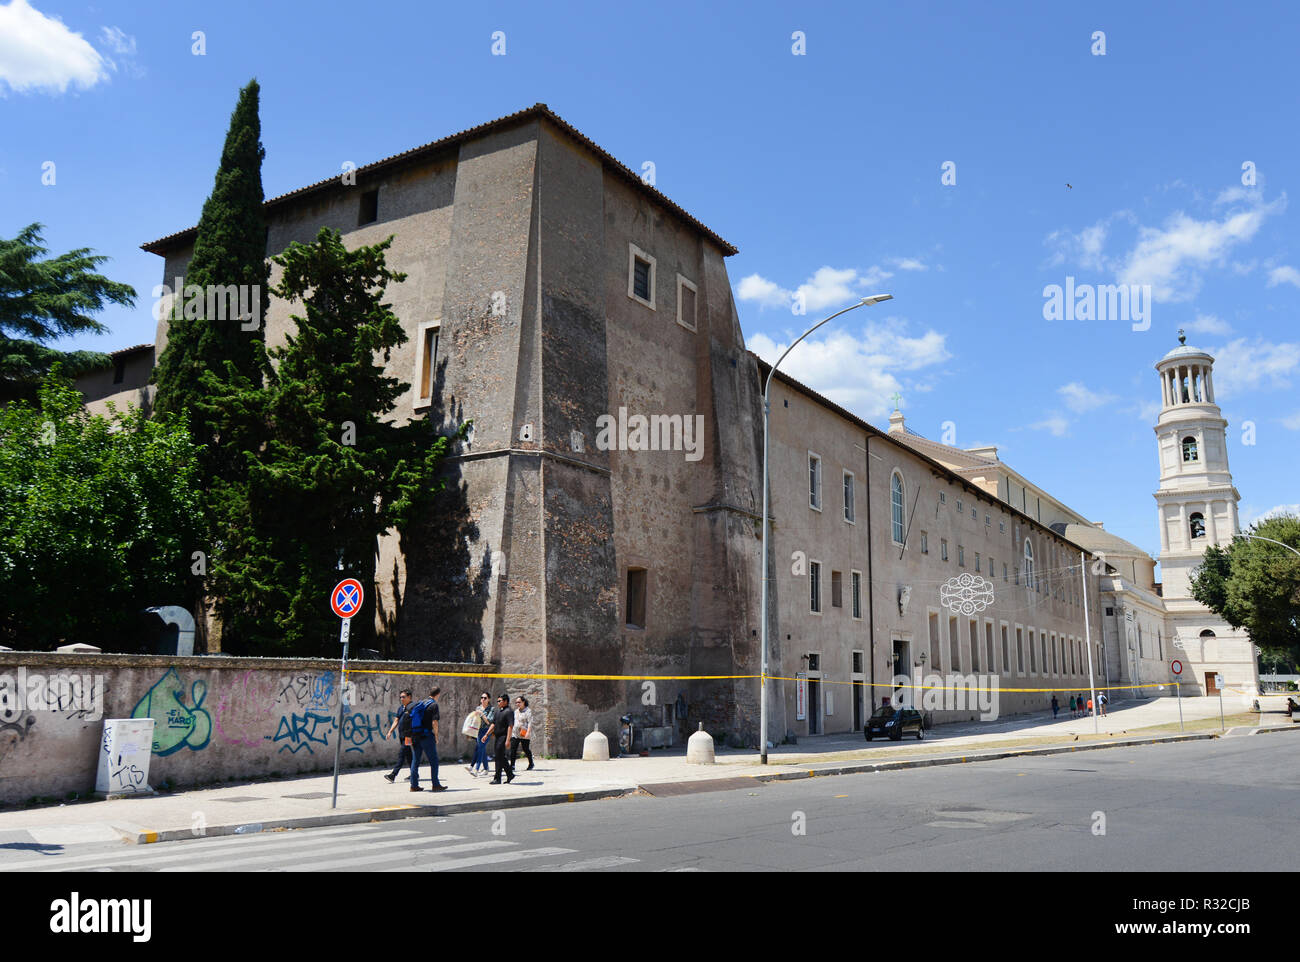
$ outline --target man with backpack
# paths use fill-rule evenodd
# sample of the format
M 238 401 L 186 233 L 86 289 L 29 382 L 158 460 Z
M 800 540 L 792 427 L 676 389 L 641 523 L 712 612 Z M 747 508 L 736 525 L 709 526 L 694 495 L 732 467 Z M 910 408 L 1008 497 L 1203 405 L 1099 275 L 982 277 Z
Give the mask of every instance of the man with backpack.
M 439 718 L 439 707 L 436 699 L 441 689 L 435 685 L 431 690 L 428 698 L 412 705 L 409 711 L 409 721 L 411 733 L 408 743 L 412 745 L 412 760 L 410 772 L 410 791 L 415 792 L 424 790 L 419 786 L 418 772 L 422 753 L 428 757 L 431 767 L 431 791 L 437 792 L 446 790 L 446 786 L 438 782 L 438 764 L 437 742 Z

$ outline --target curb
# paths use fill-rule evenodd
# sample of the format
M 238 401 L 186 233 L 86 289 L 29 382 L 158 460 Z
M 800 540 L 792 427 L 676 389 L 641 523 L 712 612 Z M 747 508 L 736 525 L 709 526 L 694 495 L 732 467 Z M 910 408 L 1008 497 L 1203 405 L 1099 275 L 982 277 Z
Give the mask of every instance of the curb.
M 1291 731 L 1300 731 L 1300 724 L 1293 723 L 1286 725 L 1270 726 L 1257 728 L 1253 733 L 1257 735 L 1276 732 Z
M 637 787 L 627 787 L 500 799 L 487 804 L 481 801 L 433 805 L 407 804 L 346 811 L 338 811 L 320 815 L 275 819 L 253 822 L 206 826 L 197 836 L 192 829 L 148 830 L 140 826 L 124 823 L 111 826 L 126 841 L 133 844 L 142 844 L 198 838 L 206 838 L 338 825 L 358 824 L 418 817 L 429 817 L 615 798 L 635 793 Z
M 1088 744 L 1021 749 L 957 756 L 940 756 L 922 759 L 857 763 L 829 768 L 809 769 L 779 773 L 749 776 L 758 781 L 780 781 L 807 778 L 901 770 L 999 760 L 1010 758 L 1041 756 L 1124 747 L 1191 741 L 1209 740 L 1220 737 L 1220 733 L 1201 734 L 1132 739 Z

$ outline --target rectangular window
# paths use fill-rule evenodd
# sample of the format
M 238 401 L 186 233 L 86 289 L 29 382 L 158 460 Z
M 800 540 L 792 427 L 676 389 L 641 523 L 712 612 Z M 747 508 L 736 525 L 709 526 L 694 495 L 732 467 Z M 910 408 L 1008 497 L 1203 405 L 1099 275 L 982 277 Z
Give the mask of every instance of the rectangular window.
M 1059 673 L 1059 668 L 1057 654 L 1055 634 L 1051 636 L 1051 650 L 1052 656 L 1051 660 L 1052 666 L 1052 671 L 1054 674 Z M 1046 667 L 1046 656 L 1044 662 Z
M 843 477 L 843 499 L 844 521 L 851 523 L 855 523 L 854 488 L 854 475 L 849 472 L 844 472 Z
M 1042 670 L 1045 676 L 1048 672 L 1048 650 L 1047 646 L 1048 642 L 1047 634 L 1044 632 L 1040 632 L 1040 644 L 1042 660 Z
M 864 655 L 864 651 L 852 651 L 852 673 L 859 674 L 863 673 Z
M 942 505 L 946 503 L 946 492 L 941 491 L 939 495 L 939 501 Z
M 948 544 L 946 539 L 941 539 L 941 561 L 948 561 Z
M 920 549 L 922 554 L 928 554 L 928 533 L 924 531 L 920 531 Z
M 114 359 L 114 371 L 112 383 L 115 385 L 123 383 L 125 376 L 125 366 L 126 362 L 124 358 L 119 357 Z
M 891 531 L 893 542 L 901 545 L 905 543 L 905 528 L 904 523 L 905 495 L 902 477 L 897 472 L 892 475 L 890 480 L 891 498 Z
M 991 517 L 989 514 L 985 514 L 984 520 L 986 527 L 991 526 Z
M 831 603 L 834 608 L 842 608 L 842 573 L 839 571 L 832 570 L 831 575 Z
M 958 547 L 958 566 L 965 566 L 964 550 L 964 546 L 959 544 Z
M 963 503 L 962 499 L 957 499 L 956 504 L 956 509 L 959 513 L 963 512 Z
M 1007 625 L 1002 625 L 1000 629 L 1002 656 L 1002 671 L 1010 673 L 1010 668 L 1008 630 Z
M 1005 521 L 999 521 L 999 529 L 1000 533 L 1005 533 L 1006 528 L 1005 525 Z
M 1023 635 L 1023 629 L 1017 625 L 1016 630 L 1017 658 L 1017 672 L 1023 676 L 1025 667 L 1024 662 Z
M 958 619 L 954 617 L 949 617 L 948 634 L 950 649 L 951 671 L 956 672 L 961 672 L 961 662 L 960 651 L 961 643 L 958 628 Z
M 987 663 L 985 667 L 986 671 L 991 673 L 996 671 L 994 633 L 994 625 L 990 622 L 986 622 L 985 627 Z
M 656 259 L 629 243 L 629 264 L 628 297 L 653 310 L 655 309 L 655 275 Z
M 971 518 L 974 520 L 978 520 L 978 512 L 976 507 L 972 507 L 971 512 Z
M 646 623 L 647 570 L 643 568 L 630 568 L 627 573 L 626 612 L 625 623 L 627 627 L 644 628 Z
M 677 278 L 677 323 L 691 331 L 697 331 L 697 290 L 696 285 L 678 273 Z
M 820 591 L 820 562 L 812 561 L 809 566 L 810 584 L 810 610 L 813 612 L 821 612 Z
M 978 625 L 976 621 L 972 620 L 968 624 L 968 631 L 970 647 L 971 661 L 971 672 L 980 672 L 980 654 L 979 656 L 980 643 L 978 635 Z
M 816 510 L 821 510 L 821 457 L 809 452 L 809 501 L 810 507 Z
M 855 571 L 851 571 L 851 578 L 852 606 L 852 617 L 856 619 L 862 619 L 861 596 L 861 572 Z M 855 668 L 855 672 L 861 668 Z
M 423 322 L 419 327 L 416 340 L 417 347 L 415 383 L 419 388 L 413 402 L 416 408 L 431 405 L 433 389 L 436 383 L 440 326 L 440 321 Z
M 1035 629 L 1030 628 L 1028 632 L 1029 662 L 1030 672 L 1033 673 L 1037 672 L 1036 652 L 1036 634 Z
M 378 221 L 378 189 L 361 193 L 358 220 L 358 227 Z
M 929 635 L 932 670 L 937 672 L 942 671 L 940 650 L 939 617 L 936 613 L 929 613 Z M 895 674 L 905 673 L 896 668 Z
M 979 573 L 982 571 L 981 564 L 981 556 L 979 552 L 975 552 L 975 564 L 976 572 Z
M 1008 567 L 1005 562 L 1002 566 L 1002 576 L 1005 584 L 1008 580 Z

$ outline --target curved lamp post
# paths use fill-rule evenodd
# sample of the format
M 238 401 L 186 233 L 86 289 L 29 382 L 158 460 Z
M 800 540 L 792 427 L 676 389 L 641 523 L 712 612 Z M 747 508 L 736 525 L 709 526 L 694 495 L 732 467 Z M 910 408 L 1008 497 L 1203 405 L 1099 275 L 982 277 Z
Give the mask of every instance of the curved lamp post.
M 769 463 L 768 459 L 769 441 L 770 385 L 773 377 L 780 364 L 796 345 L 826 323 L 852 310 L 892 299 L 891 293 L 863 297 L 859 302 L 831 315 L 810 328 L 787 348 L 772 367 L 765 381 L 763 400 L 764 435 L 763 446 L 763 481 L 761 621 L 760 731 L 761 763 L 768 764 L 768 718 L 766 685 L 768 670 L 768 608 L 769 586 L 768 563 L 769 496 Z

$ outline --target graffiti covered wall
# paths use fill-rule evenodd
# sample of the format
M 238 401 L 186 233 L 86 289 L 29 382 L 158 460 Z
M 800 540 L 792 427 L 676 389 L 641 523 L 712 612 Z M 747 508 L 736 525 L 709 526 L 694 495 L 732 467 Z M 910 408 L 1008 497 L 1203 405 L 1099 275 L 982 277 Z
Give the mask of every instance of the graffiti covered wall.
M 341 740 L 343 767 L 366 767 L 395 762 L 401 746 L 396 735 L 387 734 L 398 709 L 398 691 L 409 687 L 419 699 L 435 684 L 442 688 L 439 751 L 443 758 L 456 758 L 466 749 L 459 724 L 484 688 L 499 689 L 500 681 L 448 675 L 496 670 L 492 666 L 383 662 L 350 662 L 347 689 L 339 685 L 339 663 L 320 660 L 0 652 L 0 805 L 93 791 L 104 718 L 154 718 L 154 736 L 148 781 L 152 785 L 190 786 L 228 780 L 332 770 L 335 747 Z M 338 720 L 340 695 L 346 695 L 341 729 Z M 373 670 L 380 674 L 351 674 L 351 669 Z M 410 672 L 440 672 L 440 678 Z

